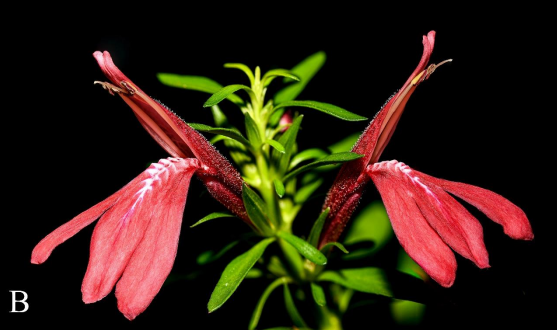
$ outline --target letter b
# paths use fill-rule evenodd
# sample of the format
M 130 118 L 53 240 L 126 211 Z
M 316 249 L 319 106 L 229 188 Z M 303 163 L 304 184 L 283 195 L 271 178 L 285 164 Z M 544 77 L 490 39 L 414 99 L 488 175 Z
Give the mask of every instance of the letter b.
M 12 308 L 11 313 L 21 313 L 26 312 L 29 308 L 29 304 L 25 301 L 29 298 L 28 297 L 27 293 L 24 291 L 14 290 L 10 290 L 10 291 L 12 295 Z M 17 302 L 24 305 L 23 310 L 17 310 L 16 306 Z M 18 300 L 16 297 L 17 292 L 18 293 L 22 293 L 23 294 L 23 298 Z

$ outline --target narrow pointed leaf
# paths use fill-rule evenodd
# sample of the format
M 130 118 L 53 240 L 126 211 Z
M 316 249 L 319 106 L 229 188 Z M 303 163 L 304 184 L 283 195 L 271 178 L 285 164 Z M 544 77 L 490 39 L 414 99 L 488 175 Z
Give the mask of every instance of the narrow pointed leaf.
M 393 297 L 394 295 L 390 286 L 382 269 L 373 267 L 366 267 L 368 268 L 346 269 L 338 271 L 326 271 L 321 274 L 318 279 L 320 281 L 330 281 L 355 290 L 362 292 L 376 294 L 389 297 Z
M 319 178 L 312 182 L 303 186 L 299 189 L 298 190 L 294 196 L 294 202 L 297 204 L 302 204 L 307 201 L 310 197 L 319 197 L 314 195 L 314 192 L 320 187 L 323 182 L 323 179 Z
M 354 133 L 329 146 L 328 148 L 332 153 L 347 152 L 351 151 L 353 147 L 358 140 L 360 136 L 360 133 Z
M 255 122 L 249 113 L 245 113 L 244 117 L 245 117 L 246 134 L 252 146 L 256 149 L 261 145 L 261 137 L 259 133 L 259 131 Z
M 284 240 L 278 240 L 279 245 L 280 245 L 285 257 L 288 264 L 288 267 L 291 271 L 288 273 L 293 274 L 299 278 L 303 277 L 304 267 L 304 262 L 302 257 L 296 248 Z
M 219 105 L 215 105 L 211 107 L 211 110 L 215 124 L 218 127 L 226 127 L 228 124 L 228 120 L 225 114 L 221 111 Z
M 326 55 L 322 50 L 309 56 L 290 70 L 301 79 L 299 81 L 287 86 L 275 94 L 274 101 L 277 103 L 294 100 L 304 89 L 307 84 L 320 69 L 326 61 Z
M 244 64 L 240 63 L 225 63 L 224 66 L 226 68 L 233 68 L 238 69 L 244 72 L 248 77 L 251 85 L 253 86 L 254 82 L 254 77 L 253 73 L 249 67 Z
M 204 217 L 194 224 L 189 227 L 192 228 L 197 226 L 200 224 L 210 220 L 218 218 L 231 217 L 236 217 L 232 214 L 223 212 L 214 212 Z
M 283 178 L 283 182 L 285 182 L 299 174 L 317 167 L 339 163 L 342 163 L 354 160 L 364 156 L 355 153 L 349 152 L 342 152 L 340 153 L 332 154 L 322 158 L 314 162 L 304 165 L 289 173 Z
M 285 188 L 281 181 L 276 179 L 272 182 L 274 183 L 275 190 L 277 194 L 281 199 L 285 193 Z
M 318 265 L 325 265 L 327 262 L 327 258 L 322 253 L 309 243 L 302 239 L 294 235 L 284 232 L 280 232 L 276 235 L 297 249 L 300 254 L 309 260 L 313 262 Z
M 196 261 L 198 265 L 204 265 L 210 263 L 219 259 L 224 255 L 231 249 L 236 246 L 239 242 L 240 241 L 234 241 L 228 244 L 216 253 L 213 251 L 206 251 L 202 253 L 197 257 Z
M 245 278 L 251 279 L 260 278 L 263 276 L 263 271 L 259 269 L 255 268 L 253 268 L 247 273 Z
M 305 161 L 313 159 L 318 159 L 327 156 L 329 153 L 321 149 L 317 148 L 310 148 L 312 149 L 307 149 L 300 152 L 295 155 L 290 162 L 289 169 L 290 170 L 295 167 L 299 164 Z M 347 151 L 351 151 L 349 150 L 344 150 Z
M 211 295 L 208 305 L 208 311 L 213 312 L 225 303 L 235 291 L 249 271 L 259 259 L 260 259 L 268 245 L 272 243 L 275 239 L 273 238 L 267 238 L 258 243 L 245 253 L 237 257 L 228 264 L 222 274 L 214 290 Z
M 251 96 L 253 96 L 253 91 L 248 87 L 244 85 L 238 84 L 234 84 L 236 85 L 231 85 L 224 87 L 220 90 L 215 93 L 207 100 L 203 106 L 204 107 L 210 107 L 219 103 L 226 98 L 227 98 L 234 93 L 239 90 L 245 90 Z
M 326 299 L 324 291 L 322 287 L 318 284 L 314 282 L 311 282 L 311 290 L 313 298 L 317 305 L 321 306 L 325 306 L 326 304 Z
M 274 275 L 278 277 L 285 277 L 289 274 L 286 268 L 286 267 L 281 261 L 278 256 L 274 255 L 269 258 L 269 261 L 267 267 L 268 271 Z M 279 243 L 280 245 L 280 240 Z
M 330 242 L 326 244 L 321 248 L 321 251 L 325 254 L 334 246 L 340 249 L 343 253 L 348 254 L 349 252 L 341 243 L 335 242 Z
M 278 104 L 275 106 L 275 110 L 277 109 L 289 107 L 302 107 L 314 109 L 328 114 L 335 117 L 348 121 L 358 121 L 367 120 L 368 118 L 360 116 L 342 108 L 331 104 L 321 102 L 313 101 L 296 101 L 289 101 Z
M 284 146 L 277 141 L 271 139 L 264 142 L 270 145 L 279 152 L 281 153 L 285 153 L 285 149 Z
M 273 111 L 269 118 L 269 125 L 272 127 L 276 127 L 279 123 L 282 116 L 285 110 L 286 109 L 280 109 L 276 111 Z
M 374 267 L 365 267 L 367 268 L 345 269 L 337 271 L 325 271 L 318 277 L 318 281 L 329 281 L 357 291 L 379 295 L 398 299 L 409 300 L 419 302 L 425 302 L 431 298 L 432 292 L 428 292 L 426 285 L 423 281 L 412 276 L 398 271 L 394 271 L 388 272 L 382 269 Z
M 308 243 L 315 247 L 317 247 L 323 226 L 326 219 L 330 211 L 330 207 L 327 207 L 319 216 L 312 227 L 310 234 L 308 238 Z
M 291 79 L 295 81 L 300 81 L 300 78 L 292 72 L 284 69 L 275 69 L 267 72 L 262 79 L 263 85 L 264 86 L 268 86 L 275 78 L 280 76 Z
M 363 208 L 354 218 L 347 232 L 343 243 L 349 246 L 364 242 L 373 242 L 373 244 L 368 248 L 351 251 L 349 255 L 343 256 L 343 259 L 358 259 L 372 254 L 379 250 L 394 236 L 390 221 L 384 206 L 380 201 L 374 201 Z
M 267 208 L 264 201 L 259 197 L 260 196 L 245 184 L 244 185 L 242 191 L 242 196 L 245 207 L 248 215 L 250 219 L 259 230 L 263 233 L 271 236 L 272 232 L 268 218 L 266 216 L 267 212 Z
M 283 285 L 284 291 L 284 298 L 286 309 L 291 319 L 296 327 L 306 327 L 306 324 L 295 305 L 293 298 L 288 287 L 288 284 L 284 283 Z
M 221 90 L 223 86 L 217 82 L 211 79 L 201 76 L 186 75 L 182 75 L 167 73 L 158 73 L 157 76 L 160 82 L 168 86 L 204 92 L 212 94 L 216 93 Z M 234 94 L 231 94 L 226 97 L 234 103 L 238 104 L 242 104 L 243 102 L 241 98 Z
M 296 117 L 287 131 L 279 138 L 278 142 L 282 144 L 285 149 L 285 153 L 273 152 L 272 155 L 273 159 L 279 163 L 278 169 L 282 173 L 286 172 L 291 156 L 293 152 L 297 136 L 301 123 L 303 119 L 303 115 L 299 115 L 301 116 Z
M 196 130 L 203 132 L 222 135 L 228 137 L 237 141 L 247 146 L 250 146 L 250 142 L 236 129 L 225 128 L 219 127 L 212 127 L 204 124 L 194 123 L 189 123 L 188 125 Z
M 272 282 L 265 290 L 261 296 L 252 314 L 248 328 L 250 330 L 254 330 L 257 326 L 259 321 L 265 304 L 268 298 L 273 291 L 278 287 L 283 284 L 289 281 L 286 277 L 281 277 Z

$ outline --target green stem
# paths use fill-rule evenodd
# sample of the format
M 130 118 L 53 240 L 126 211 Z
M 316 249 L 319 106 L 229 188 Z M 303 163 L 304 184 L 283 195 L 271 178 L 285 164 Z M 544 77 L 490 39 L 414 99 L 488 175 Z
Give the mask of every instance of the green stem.
M 337 314 L 331 311 L 325 306 L 317 306 L 318 324 L 318 330 L 343 330 L 341 320 Z
M 272 181 L 269 177 L 269 170 L 266 159 L 261 150 L 260 150 L 255 153 L 257 167 L 259 171 L 261 177 L 260 192 L 264 201 L 267 205 L 269 213 L 268 215 L 271 222 L 277 230 L 280 226 L 280 221 L 281 217 L 277 197 L 274 191 L 274 187 Z

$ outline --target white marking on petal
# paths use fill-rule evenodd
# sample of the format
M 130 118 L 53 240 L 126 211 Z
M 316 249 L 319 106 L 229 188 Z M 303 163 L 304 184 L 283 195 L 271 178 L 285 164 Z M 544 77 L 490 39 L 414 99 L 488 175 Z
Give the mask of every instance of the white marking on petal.
M 420 178 L 414 175 L 413 176 L 413 172 L 411 168 L 405 164 L 401 162 L 393 161 L 396 162 L 395 167 L 397 169 L 403 173 L 413 184 L 419 188 L 423 189 L 427 194 L 434 198 L 438 205 L 442 206 L 442 204 L 435 193 L 433 193 L 429 187 L 423 183 L 422 182 Z

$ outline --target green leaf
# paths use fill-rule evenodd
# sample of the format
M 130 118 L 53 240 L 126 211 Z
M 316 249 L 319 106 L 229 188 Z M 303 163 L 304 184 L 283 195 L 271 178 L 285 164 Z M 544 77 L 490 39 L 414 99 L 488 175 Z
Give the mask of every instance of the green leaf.
M 290 162 L 289 169 L 290 170 L 295 167 L 299 164 L 307 160 L 314 159 L 318 159 L 328 155 L 329 153 L 321 149 L 317 148 L 310 148 L 312 149 L 307 149 L 298 153 L 294 156 Z
M 340 107 L 330 104 L 321 102 L 313 101 L 299 101 L 295 100 L 281 103 L 276 105 L 274 109 L 277 109 L 289 107 L 302 107 L 314 109 L 328 114 L 335 117 L 348 121 L 360 121 L 367 120 L 368 118 L 355 114 Z
M 250 142 L 236 129 L 225 128 L 219 127 L 212 127 L 204 124 L 196 123 L 189 123 L 187 124 L 196 130 L 213 134 L 217 134 L 225 136 L 235 140 L 247 146 L 251 146 Z
M 200 224 L 210 220 L 218 218 L 231 217 L 235 217 L 235 216 L 229 213 L 221 212 L 214 212 L 204 217 L 194 224 L 189 227 L 192 228 L 199 225 Z
M 255 268 L 253 268 L 246 274 L 245 278 L 252 279 L 258 278 L 262 277 L 264 273 L 263 272 L 262 270 Z
M 406 273 L 417 278 L 421 279 L 427 276 L 421 267 L 412 259 L 408 255 L 404 250 L 405 249 L 400 248 L 398 255 L 397 264 L 397 269 L 402 272 Z
M 319 178 L 312 182 L 303 186 L 295 193 L 294 198 L 294 202 L 298 204 L 302 204 L 306 202 L 310 197 L 315 196 L 314 193 L 321 185 L 323 183 L 323 179 Z
M 300 254 L 309 260 L 313 262 L 318 265 L 325 265 L 327 262 L 327 258 L 322 253 L 309 243 L 302 239 L 294 235 L 284 232 L 280 232 L 276 235 L 297 249 Z
M 280 121 L 280 119 L 282 116 L 285 110 L 286 109 L 280 109 L 276 111 L 273 111 L 269 118 L 269 125 L 272 127 L 276 127 Z
M 276 193 L 281 199 L 285 193 L 285 188 L 281 181 L 277 179 L 273 180 L 273 181 Z
M 182 75 L 167 73 L 158 73 L 157 76 L 160 82 L 168 86 L 185 89 L 194 90 L 208 93 L 212 94 L 216 93 L 221 90 L 223 86 L 215 81 L 211 79 L 202 76 Z M 236 95 L 232 94 L 227 97 L 227 98 L 234 103 L 239 104 L 243 103 L 242 99 Z
M 331 145 L 327 148 L 333 153 L 346 152 L 351 151 L 353 147 L 359 138 L 360 137 L 360 133 L 354 133 Z
M 233 241 L 220 250 L 219 252 L 215 253 L 212 251 L 206 251 L 202 253 L 197 257 L 196 261 L 198 265 L 204 265 L 210 263 L 219 259 L 227 252 L 239 243 L 239 241 Z
M 411 301 L 403 300 L 398 300 L 391 303 L 390 308 L 392 317 L 396 324 L 406 327 L 415 326 L 419 325 L 423 321 L 426 305 L 419 303 Z
M 310 232 L 308 239 L 308 243 L 317 248 L 324 223 L 330 211 L 330 207 L 327 207 L 319 216 L 317 220 L 314 223 Z
M 342 152 L 340 153 L 332 154 L 313 162 L 300 167 L 294 170 L 289 173 L 283 178 L 283 182 L 285 182 L 299 174 L 317 167 L 338 163 L 342 163 L 354 160 L 363 157 L 363 155 L 358 154 L 350 152 Z
M 281 153 L 273 151 L 272 156 L 279 164 L 278 168 L 280 173 L 284 173 L 288 167 L 292 153 L 293 153 L 297 136 L 304 115 L 300 115 L 293 120 L 292 124 L 289 129 L 285 131 L 279 139 L 278 142 L 282 144 L 285 149 L 285 153 Z
M 261 257 L 268 245 L 274 241 L 274 238 L 268 238 L 261 241 L 246 252 L 232 260 L 226 267 L 221 276 L 212 294 L 208 303 L 208 309 L 209 313 L 213 312 L 225 303 L 235 291 L 248 272 Z
M 326 299 L 324 291 L 322 287 L 318 284 L 314 282 L 311 282 L 311 290 L 313 298 L 317 305 L 321 306 L 325 306 L 326 304 Z
M 321 274 L 318 279 L 320 281 L 330 281 L 361 292 L 376 294 L 389 297 L 393 297 L 394 295 L 390 286 L 382 269 L 373 267 L 366 267 L 368 268 L 349 269 L 345 269 L 338 271 L 326 271 Z
M 215 93 L 204 103 L 203 107 L 210 107 L 219 103 L 226 98 L 227 98 L 238 90 L 242 89 L 246 91 L 252 97 L 254 96 L 253 91 L 248 87 L 244 85 L 238 84 L 234 84 L 236 85 L 231 85 L 224 87 Z
M 282 69 L 275 69 L 269 71 L 263 76 L 262 81 L 263 86 L 268 86 L 274 78 L 280 76 L 291 79 L 296 81 L 300 81 L 300 79 L 297 75 L 292 72 L 288 70 Z
M 349 255 L 343 256 L 343 259 L 350 260 L 359 259 L 371 255 L 382 248 L 394 236 L 391 224 L 383 204 L 379 201 L 374 201 L 363 208 L 354 218 L 346 233 L 343 243 L 348 246 L 358 244 L 364 242 L 373 242 L 373 245 L 365 249 L 353 250 Z
M 321 250 L 324 254 L 327 254 L 328 250 L 329 250 L 334 246 L 338 248 L 347 255 L 349 252 L 341 243 L 335 242 L 329 242 L 322 247 Z
M 320 51 L 311 55 L 295 66 L 291 71 L 300 78 L 300 81 L 287 86 L 275 94 L 274 98 L 275 104 L 278 103 L 294 100 L 304 89 L 307 84 L 320 69 L 325 62 L 326 58 L 326 54 L 322 51 Z
M 245 118 L 246 134 L 251 144 L 254 148 L 254 149 L 258 149 L 261 144 L 261 137 L 259 133 L 259 131 L 255 122 L 249 113 L 246 112 L 244 115 Z
M 300 327 L 307 327 L 305 322 L 296 307 L 288 286 L 289 285 L 285 283 L 283 284 L 284 290 L 284 298 L 286 309 L 289 315 L 295 326 Z
M 285 153 L 285 149 L 284 146 L 277 141 L 270 139 L 264 142 L 270 145 L 279 152 L 281 153 Z
M 278 277 L 283 277 L 288 276 L 288 271 L 285 266 L 281 261 L 278 256 L 274 255 L 272 255 L 269 259 L 269 261 L 267 267 L 268 271 L 274 275 Z M 301 264 L 302 264 L 300 261 L 300 272 L 302 267 Z M 291 247 L 290 245 L 286 244 L 285 246 Z M 299 258 L 299 253 L 298 256 Z
M 290 270 L 289 274 L 294 274 L 299 280 L 303 276 L 304 268 L 304 262 L 302 257 L 296 248 L 284 240 L 279 240 L 278 242 L 281 247 L 283 253 L 288 265 L 288 267 Z
M 249 67 L 244 64 L 240 63 L 225 63 L 224 66 L 226 68 L 233 68 L 238 69 L 242 71 L 248 76 L 251 86 L 255 85 L 254 84 L 254 77 L 253 73 Z
M 432 292 L 430 292 L 423 281 L 404 273 L 396 271 L 388 272 L 382 269 L 374 267 L 366 267 L 368 268 L 343 269 L 338 271 L 325 271 L 318 277 L 318 281 L 328 281 L 333 282 L 354 290 L 398 299 L 409 300 L 419 302 L 425 302 L 431 299 Z
M 261 296 L 252 314 L 248 329 L 253 330 L 256 328 L 261 316 L 263 308 L 267 300 L 270 295 L 276 288 L 285 283 L 289 281 L 286 277 L 281 277 L 272 282 L 265 290 Z
M 273 231 L 270 226 L 270 223 L 266 215 L 267 213 L 267 208 L 265 203 L 257 193 L 250 188 L 244 183 L 242 191 L 242 196 L 246 211 L 250 219 L 256 227 L 264 234 L 268 236 L 272 235 Z
M 228 125 L 228 120 L 225 114 L 221 111 L 219 105 L 215 105 L 211 107 L 211 110 L 215 124 L 218 127 L 224 127 Z
M 392 302 L 390 306 L 391 314 L 396 323 L 402 325 L 418 325 L 423 319 L 426 306 L 422 304 L 411 301 L 403 300 L 399 300 Z M 423 270 L 415 261 L 410 258 L 402 248 L 400 248 L 398 253 L 397 268 L 400 271 L 408 274 L 417 278 L 422 278 L 422 276 L 427 276 Z

